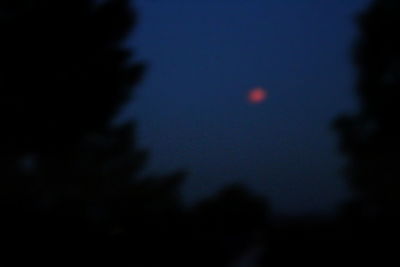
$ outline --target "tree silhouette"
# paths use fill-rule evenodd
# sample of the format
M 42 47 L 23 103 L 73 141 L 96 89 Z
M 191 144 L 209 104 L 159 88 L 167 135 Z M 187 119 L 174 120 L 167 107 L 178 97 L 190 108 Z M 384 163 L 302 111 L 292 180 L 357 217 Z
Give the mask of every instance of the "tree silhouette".
M 400 239 L 399 228 L 400 180 L 399 169 L 396 163 L 400 149 L 399 130 L 396 124 L 397 119 L 397 99 L 400 94 L 400 42 L 396 36 L 400 25 L 400 2 L 395 0 L 375 0 L 362 16 L 358 20 L 361 34 L 354 48 L 354 59 L 358 72 L 357 92 L 361 103 L 360 111 L 355 115 L 343 115 L 334 122 L 335 129 L 340 133 L 341 147 L 348 159 L 346 170 L 350 186 L 356 192 L 354 199 L 345 203 L 336 216 L 327 218 L 322 216 L 289 218 L 283 218 L 272 223 L 265 241 L 266 247 L 259 262 L 263 266 L 279 266 L 287 264 L 303 264 L 307 266 L 319 266 L 329 264 L 348 264 L 361 265 L 365 263 L 378 262 L 380 266 L 390 262 L 398 262 L 398 251 L 396 243 Z
M 147 155 L 133 143 L 133 129 L 130 123 L 117 127 L 111 127 L 112 120 L 141 77 L 144 69 L 143 64 L 132 63 L 131 51 L 122 47 L 120 43 L 135 24 L 135 15 L 130 12 L 129 1 L 123 0 L 108 1 L 102 4 L 89 0 L 55 1 L 45 0 L 29 1 L 1 1 L 0 24 L 1 41 L 0 48 L 0 59 L 1 113 L 3 136 L 1 143 L 0 196 L 3 214 L 2 227 L 8 229 L 6 234 L 12 238 L 19 236 L 27 240 L 36 237 L 62 240 L 78 236 L 83 238 L 100 229 L 103 234 L 112 231 L 115 223 L 108 214 L 113 207 L 110 203 L 119 203 L 111 200 L 125 194 L 133 180 L 137 179 Z
M 398 138 L 400 131 L 396 124 L 398 120 L 397 113 L 397 100 L 400 95 L 400 43 L 396 34 L 400 25 L 400 2 L 393 0 L 376 0 L 359 20 L 361 35 L 355 48 L 355 63 L 358 69 L 358 85 L 357 90 L 361 104 L 361 108 L 358 114 L 353 116 L 343 116 L 334 123 L 341 136 L 342 148 L 349 159 L 347 168 L 352 188 L 358 193 L 368 210 L 388 215 L 398 215 L 398 206 L 400 202 L 400 190 L 399 169 L 397 165 L 397 154 L 400 150 L 400 142 Z
M 213 200 L 208 200 L 192 209 L 185 207 L 179 195 L 179 189 L 185 173 L 178 172 L 162 177 L 144 177 L 141 173 L 147 159 L 147 152 L 137 147 L 134 125 L 131 121 L 117 127 L 111 123 L 141 78 L 144 70 L 144 64 L 133 63 L 132 51 L 120 44 L 135 25 L 135 15 L 128 0 L 97 1 L 93 0 L 36 0 L 14 1 L 0 1 L 0 72 L 2 137 L 0 141 L 0 202 L 2 243 L 11 251 L 51 261 L 51 255 L 61 260 L 83 258 L 91 264 L 126 260 L 136 266 L 162 266 L 167 262 L 179 266 L 197 266 L 201 263 L 219 262 L 221 266 L 226 266 L 242 252 L 253 239 L 255 229 L 262 228 L 266 220 L 263 205 L 257 197 L 252 196 L 240 187 L 224 191 Z M 226 228 L 230 229 L 228 233 L 218 233 Z M 207 249 L 206 257 L 202 256 L 202 249 Z M 208 236 L 203 240 L 201 232 Z M 236 242 L 235 247 L 229 240 Z

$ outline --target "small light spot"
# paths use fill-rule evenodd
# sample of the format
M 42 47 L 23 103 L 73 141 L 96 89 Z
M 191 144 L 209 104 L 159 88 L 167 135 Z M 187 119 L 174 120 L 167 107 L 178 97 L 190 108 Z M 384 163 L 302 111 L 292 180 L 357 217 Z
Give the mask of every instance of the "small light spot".
M 256 87 L 256 88 L 251 89 L 248 94 L 248 101 L 253 104 L 258 104 L 264 101 L 267 97 L 267 92 L 264 88 L 260 87 Z

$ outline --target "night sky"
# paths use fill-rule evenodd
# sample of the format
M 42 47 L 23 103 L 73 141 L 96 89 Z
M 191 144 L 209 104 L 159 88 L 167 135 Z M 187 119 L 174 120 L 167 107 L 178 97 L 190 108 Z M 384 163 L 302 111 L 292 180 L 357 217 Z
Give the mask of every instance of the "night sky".
M 332 120 L 341 113 L 357 111 L 357 103 L 354 91 L 355 79 L 355 69 L 351 62 L 351 47 L 357 36 L 355 15 L 368 6 L 369 0 L 141 0 L 135 2 L 139 17 L 139 25 L 126 44 L 135 48 L 138 58 L 148 62 L 148 70 L 132 101 L 127 105 L 119 119 L 134 118 L 138 124 L 139 144 L 152 153 L 145 173 L 162 174 L 179 169 L 186 169 L 189 173 L 183 188 L 184 197 L 191 203 L 215 192 L 224 185 L 236 182 L 245 183 L 254 191 L 268 198 L 275 212 L 292 214 L 331 211 L 349 195 L 342 170 L 345 161 L 338 149 L 338 139 L 331 128 Z M 268 91 L 268 99 L 259 105 L 250 104 L 246 98 L 249 90 L 260 85 Z

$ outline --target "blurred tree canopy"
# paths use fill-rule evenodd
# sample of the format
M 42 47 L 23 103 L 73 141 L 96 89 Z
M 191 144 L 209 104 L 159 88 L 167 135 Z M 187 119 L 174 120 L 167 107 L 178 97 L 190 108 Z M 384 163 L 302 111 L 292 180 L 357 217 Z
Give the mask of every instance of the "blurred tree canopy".
M 217 261 L 220 266 L 227 266 L 250 246 L 256 232 L 264 226 L 267 212 L 262 201 L 239 186 L 223 191 L 213 199 L 209 199 L 192 208 L 185 207 L 179 193 L 184 176 L 183 171 L 160 177 L 144 177 L 141 173 L 148 158 L 147 151 L 139 148 L 136 141 L 134 122 L 116 126 L 112 122 L 122 105 L 128 100 L 144 73 L 144 64 L 134 61 L 132 50 L 122 46 L 122 42 L 136 25 L 136 16 L 128 0 L 97 1 L 93 0 L 26 0 L 22 1 L 0 0 L 0 97 L 2 137 L 0 141 L 0 202 L 2 243 L 8 247 L 8 251 L 51 262 L 51 257 L 58 257 L 58 261 L 81 257 L 89 262 L 126 261 L 137 266 L 161 266 L 169 263 L 178 266 L 203 266 Z
M 355 115 L 351 116 L 347 115 L 340 118 L 334 123 L 341 136 L 341 146 L 348 159 L 347 172 L 350 184 L 360 197 L 370 212 L 389 215 L 398 215 L 400 200 L 400 181 L 399 168 L 397 164 L 400 147 L 400 129 L 397 124 L 398 120 L 398 105 L 397 100 L 400 96 L 400 42 L 398 36 L 398 30 L 400 26 L 400 2 L 395 0 L 376 0 L 370 7 L 359 19 L 360 36 L 354 50 L 354 61 L 358 70 L 358 78 L 357 91 L 361 105 L 360 111 Z
M 360 103 L 360 109 L 355 115 L 343 115 L 334 122 L 335 130 L 340 134 L 341 148 L 347 158 L 346 173 L 349 184 L 354 192 L 353 199 L 345 203 L 334 217 L 317 216 L 290 218 L 284 218 L 272 224 L 265 242 L 266 246 L 260 261 L 261 266 L 279 266 L 287 264 L 300 264 L 311 266 L 352 264 L 357 265 L 376 263 L 380 265 L 388 265 L 398 261 L 398 248 L 397 243 L 400 237 L 399 228 L 400 181 L 399 168 L 397 164 L 400 147 L 397 100 L 400 95 L 400 42 L 398 36 L 400 25 L 400 0 L 375 0 L 357 20 L 360 32 L 353 50 L 353 60 L 357 69 L 357 92 Z

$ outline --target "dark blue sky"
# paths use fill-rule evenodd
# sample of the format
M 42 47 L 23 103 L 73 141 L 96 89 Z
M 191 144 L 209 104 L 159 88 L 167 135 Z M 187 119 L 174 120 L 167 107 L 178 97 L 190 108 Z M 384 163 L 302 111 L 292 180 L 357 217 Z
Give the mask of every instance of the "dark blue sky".
M 152 155 L 147 169 L 148 173 L 163 173 L 179 169 L 187 169 L 190 173 L 183 188 L 185 198 L 192 202 L 211 194 L 226 184 L 234 182 L 243 182 L 255 191 L 268 197 L 275 211 L 285 213 L 319 212 L 332 210 L 348 193 L 341 170 L 344 160 L 337 148 L 338 138 L 330 128 L 332 120 L 341 113 L 354 111 L 357 107 L 354 93 L 355 71 L 351 63 L 350 52 L 351 46 L 357 35 L 357 29 L 354 21 L 355 15 L 366 7 L 371 0 L 164 0 L 141 0 L 136 2 L 140 22 L 128 45 L 135 47 L 138 57 L 148 62 L 149 68 L 144 81 L 138 89 L 134 101 L 124 109 L 121 119 L 134 118 L 138 121 L 139 141 L 142 146 L 149 149 Z M 256 86 L 266 87 L 270 96 L 262 105 L 250 105 L 246 100 L 246 92 Z

